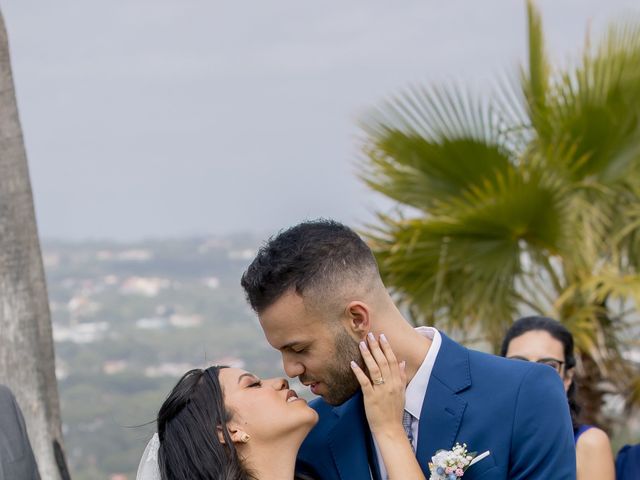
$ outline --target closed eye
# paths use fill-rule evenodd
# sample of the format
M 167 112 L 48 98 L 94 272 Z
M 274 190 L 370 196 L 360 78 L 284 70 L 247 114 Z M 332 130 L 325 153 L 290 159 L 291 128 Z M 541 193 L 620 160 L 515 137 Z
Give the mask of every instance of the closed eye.
M 296 354 L 299 354 L 304 353 L 308 351 L 311 345 L 312 344 L 305 344 L 301 345 L 297 345 L 289 347 L 292 352 Z
M 303 341 L 293 341 L 289 343 L 281 346 L 279 349 L 284 355 L 286 353 L 299 354 L 307 352 L 314 342 L 313 341 L 309 342 Z
M 255 387 L 260 387 L 262 386 L 262 382 L 261 381 L 258 381 L 254 382 L 247 386 L 250 388 Z

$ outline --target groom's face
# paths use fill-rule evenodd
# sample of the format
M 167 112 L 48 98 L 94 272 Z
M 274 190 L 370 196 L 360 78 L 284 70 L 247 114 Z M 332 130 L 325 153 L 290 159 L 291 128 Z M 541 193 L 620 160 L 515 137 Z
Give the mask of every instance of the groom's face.
M 322 396 L 329 404 L 336 405 L 344 403 L 360 388 L 350 366 L 351 360 L 355 360 L 363 367 L 363 363 L 356 339 L 352 338 L 337 318 L 330 319 L 318 309 L 310 309 L 306 307 L 302 297 L 293 292 L 287 292 L 258 316 L 268 342 L 281 352 L 284 370 L 290 378 L 298 377 L 301 382 L 310 387 L 313 393 Z

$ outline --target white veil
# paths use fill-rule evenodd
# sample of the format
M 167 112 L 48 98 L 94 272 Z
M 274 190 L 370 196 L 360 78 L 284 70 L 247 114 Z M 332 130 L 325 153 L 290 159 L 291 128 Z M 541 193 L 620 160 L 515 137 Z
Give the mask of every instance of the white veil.
M 148 443 L 143 454 L 137 471 L 136 480 L 161 480 L 160 472 L 158 464 L 159 437 L 157 433 L 155 433 Z

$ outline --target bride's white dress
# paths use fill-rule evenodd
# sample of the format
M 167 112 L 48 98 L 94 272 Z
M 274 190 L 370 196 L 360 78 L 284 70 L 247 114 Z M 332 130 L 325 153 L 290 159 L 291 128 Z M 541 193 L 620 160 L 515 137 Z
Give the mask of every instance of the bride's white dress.
M 136 480 L 161 480 L 158 462 L 159 438 L 157 433 L 155 433 L 147 445 L 142 456 L 137 472 Z

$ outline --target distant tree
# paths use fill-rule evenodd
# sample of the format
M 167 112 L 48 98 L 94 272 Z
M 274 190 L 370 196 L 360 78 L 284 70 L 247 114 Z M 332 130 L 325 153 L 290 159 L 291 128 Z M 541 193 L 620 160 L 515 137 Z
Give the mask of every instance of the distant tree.
M 412 87 L 375 110 L 364 124 L 366 136 L 363 180 L 373 189 L 398 203 L 396 212 L 378 214 L 379 222 L 365 231 L 378 258 L 384 278 L 419 323 L 429 322 L 490 340 L 496 349 L 508 325 L 523 312 L 545 314 L 561 320 L 576 336 L 586 421 L 607 423 L 600 413 L 605 393 L 623 394 L 629 407 L 640 404 L 640 374 L 624 354 L 637 347 L 637 311 L 640 298 L 640 27 L 636 24 L 613 24 L 602 41 L 593 47 L 588 41 L 581 59 L 573 66 L 553 69 L 545 56 L 541 20 L 531 1 L 528 5 L 529 48 L 528 69 L 522 69 L 519 81 L 500 81 L 494 94 L 476 98 L 464 88 L 456 85 Z
M 0 12 L 0 382 L 9 386 L 13 391 L 24 414 L 28 431 L 42 478 L 55 480 L 61 478 L 59 463 L 64 463 L 58 393 L 55 372 L 55 361 L 49 307 L 26 156 L 16 102 L 11 69 L 7 35 L 3 19 Z

